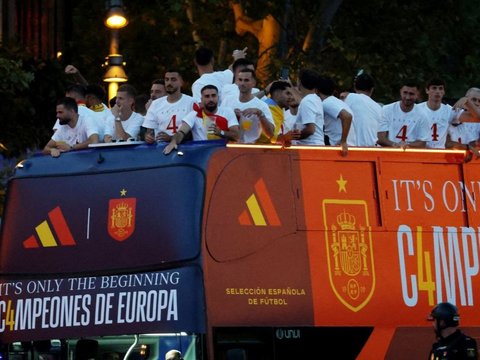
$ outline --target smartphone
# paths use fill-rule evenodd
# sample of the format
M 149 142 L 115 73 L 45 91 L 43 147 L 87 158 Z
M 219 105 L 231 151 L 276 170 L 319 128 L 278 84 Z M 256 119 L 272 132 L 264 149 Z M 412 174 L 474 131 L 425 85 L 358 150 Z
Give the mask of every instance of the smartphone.
M 285 67 L 284 66 L 281 70 L 280 76 L 281 80 L 289 80 L 289 69 Z

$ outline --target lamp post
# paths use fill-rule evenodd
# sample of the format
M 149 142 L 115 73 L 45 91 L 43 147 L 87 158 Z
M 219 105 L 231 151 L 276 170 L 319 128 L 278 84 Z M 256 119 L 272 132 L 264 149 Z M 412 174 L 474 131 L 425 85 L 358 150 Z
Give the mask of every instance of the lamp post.
M 107 66 L 107 70 L 103 78 L 104 82 L 108 83 L 108 98 L 109 102 L 116 95 L 118 88 L 118 84 L 122 82 L 126 82 L 128 79 L 124 70 L 125 64 L 123 60 L 123 56 L 119 54 L 119 40 L 118 33 L 119 29 L 125 27 L 128 23 L 123 10 L 122 0 L 106 0 L 106 7 L 108 11 L 104 22 L 106 27 L 110 29 L 111 35 L 109 54 L 106 60 L 105 65 Z

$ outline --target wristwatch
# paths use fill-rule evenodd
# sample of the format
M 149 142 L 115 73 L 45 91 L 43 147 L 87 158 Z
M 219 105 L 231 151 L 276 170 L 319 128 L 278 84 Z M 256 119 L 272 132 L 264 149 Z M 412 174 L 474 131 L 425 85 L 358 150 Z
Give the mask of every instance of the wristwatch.
M 120 122 L 121 120 L 121 118 L 119 117 L 115 117 L 115 121 Z
M 225 136 L 225 132 L 222 130 L 220 130 L 220 136 L 223 137 Z

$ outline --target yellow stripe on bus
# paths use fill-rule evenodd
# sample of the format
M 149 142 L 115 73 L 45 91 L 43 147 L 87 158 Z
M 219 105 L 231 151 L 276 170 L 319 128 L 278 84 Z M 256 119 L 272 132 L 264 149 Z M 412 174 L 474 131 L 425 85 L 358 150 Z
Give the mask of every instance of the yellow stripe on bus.
M 48 221 L 44 221 L 36 227 L 36 231 L 39 237 L 41 243 L 43 247 L 53 247 L 57 246 L 57 244 L 49 226 L 47 222 Z
M 262 213 L 261 209 L 257 200 L 255 196 L 255 194 L 252 194 L 246 202 L 249 210 L 254 222 L 255 226 L 267 226 L 266 221 Z

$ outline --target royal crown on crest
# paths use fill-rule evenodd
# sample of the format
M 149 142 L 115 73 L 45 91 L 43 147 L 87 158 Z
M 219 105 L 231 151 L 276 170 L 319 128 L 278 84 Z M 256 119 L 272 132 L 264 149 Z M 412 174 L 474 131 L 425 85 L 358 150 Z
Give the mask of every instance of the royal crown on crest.
M 348 213 L 345 210 L 337 216 L 337 222 L 342 230 L 355 230 L 356 219 L 355 218 L 352 214 Z
M 122 202 L 118 204 L 114 207 L 119 211 L 124 211 L 128 210 L 130 206 L 126 202 Z
M 136 198 L 122 198 L 118 199 L 110 199 L 109 204 L 109 219 L 110 217 L 108 228 L 109 235 L 117 241 L 124 241 L 132 235 L 135 229 Z

